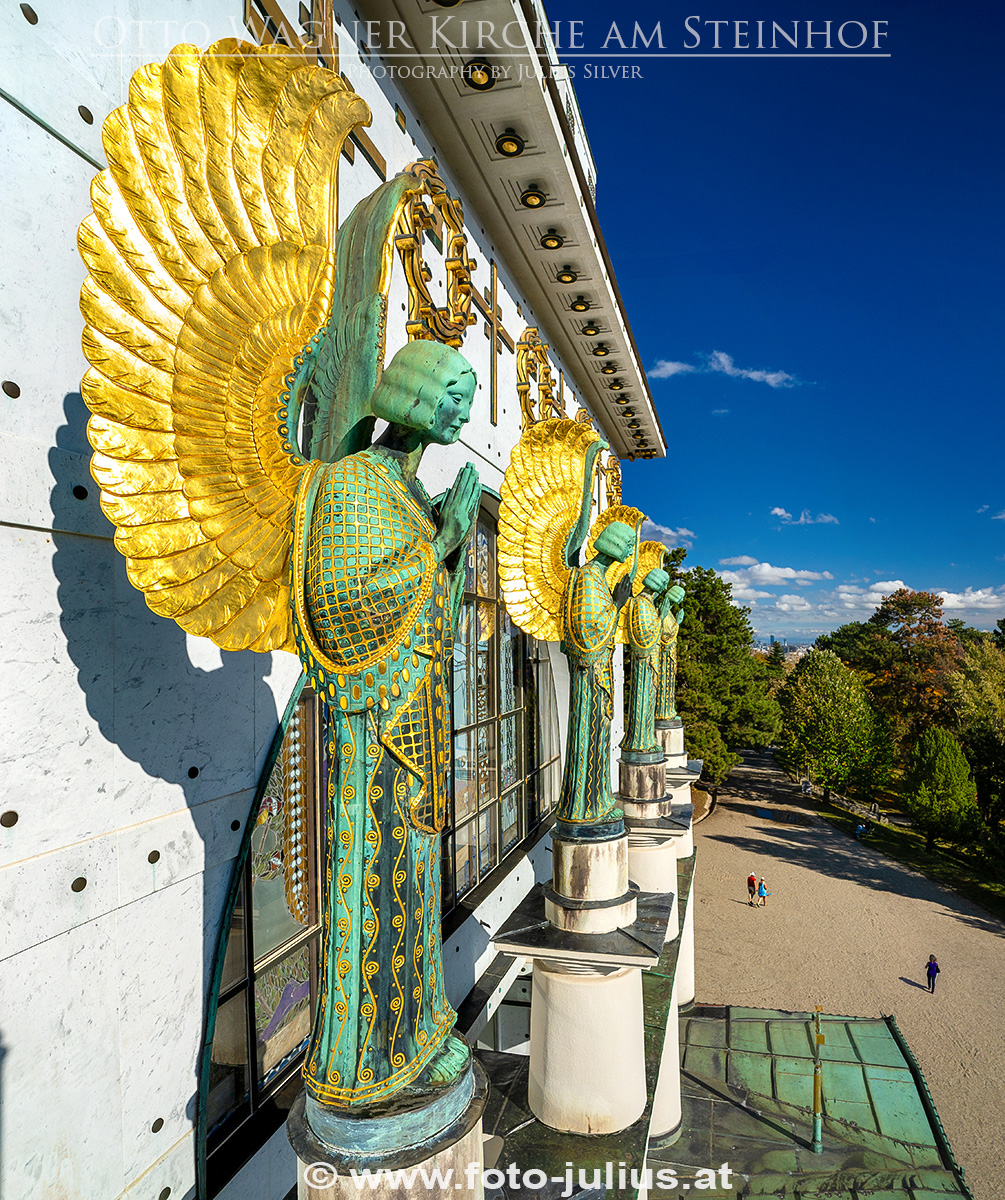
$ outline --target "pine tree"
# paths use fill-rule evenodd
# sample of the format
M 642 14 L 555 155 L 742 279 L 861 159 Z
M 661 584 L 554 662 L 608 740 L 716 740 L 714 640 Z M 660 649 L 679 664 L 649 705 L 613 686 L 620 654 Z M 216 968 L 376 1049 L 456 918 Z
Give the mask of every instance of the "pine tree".
M 927 850 L 932 851 L 936 839 L 958 843 L 970 840 L 978 831 L 980 825 L 974 785 L 967 760 L 957 740 L 949 731 L 936 727 L 925 731 L 912 753 L 904 790 L 904 805 L 915 824 L 927 835 Z
M 802 658 L 779 693 L 782 715 L 781 751 L 784 758 L 799 771 L 807 771 L 827 789 L 865 789 L 881 785 L 889 777 L 890 745 L 884 723 L 872 704 L 862 680 L 830 650 L 814 650 Z
M 786 663 L 785 652 L 780 642 L 774 642 L 769 651 L 766 660 L 766 667 L 770 676 L 776 679 L 784 678 L 786 671 Z

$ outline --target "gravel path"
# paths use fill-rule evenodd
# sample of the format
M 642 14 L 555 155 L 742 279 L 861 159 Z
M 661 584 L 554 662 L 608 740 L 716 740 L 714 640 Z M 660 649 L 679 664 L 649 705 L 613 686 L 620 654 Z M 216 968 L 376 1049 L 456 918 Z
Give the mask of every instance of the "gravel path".
M 894 1013 L 924 1073 L 956 1156 L 976 1200 L 1002 1200 L 1005 1136 L 1005 925 L 967 900 L 882 855 L 817 818 L 794 784 L 766 758 L 747 754 L 709 817 L 696 826 L 696 980 L 698 1001 L 810 1011 L 816 1003 L 832 1014 L 870 1016 Z M 745 877 L 752 872 L 765 878 L 770 895 L 763 909 L 747 906 Z M 934 996 L 928 993 L 923 974 L 929 954 L 935 954 L 942 969 Z

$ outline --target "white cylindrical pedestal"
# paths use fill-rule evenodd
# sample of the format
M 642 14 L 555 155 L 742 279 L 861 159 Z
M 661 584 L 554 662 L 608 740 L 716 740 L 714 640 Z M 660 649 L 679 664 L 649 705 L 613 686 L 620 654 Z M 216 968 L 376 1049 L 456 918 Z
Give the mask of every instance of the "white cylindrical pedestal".
M 681 929 L 681 940 L 675 982 L 678 994 L 678 1006 L 683 1007 L 693 1002 L 695 994 L 694 953 L 694 908 L 696 900 L 693 880 Z
M 552 844 L 553 872 L 552 887 L 562 896 L 581 901 L 606 901 L 622 896 L 627 890 L 628 878 L 628 841 L 625 835 L 609 839 L 593 841 L 568 839 L 553 835 Z
M 667 768 L 682 767 L 687 766 L 687 757 L 684 746 L 684 730 L 679 718 L 668 726 L 661 723 L 657 724 L 656 733 L 657 739 L 660 743 L 666 757 L 666 764 Z
M 628 862 L 629 879 L 644 892 L 659 893 L 672 896 L 672 908 L 664 942 L 672 942 L 679 934 L 679 925 L 677 895 L 677 859 L 676 848 L 680 838 L 657 839 L 648 834 L 631 831 L 629 835 Z
M 622 1131 L 639 1118 L 646 1107 L 645 1063 L 641 971 L 636 968 L 599 968 L 534 960 L 528 1094 L 529 1108 L 542 1123 L 556 1130 L 579 1134 L 604 1134 Z
M 416 1178 L 422 1182 L 421 1194 L 439 1200 L 482 1200 L 484 1192 L 481 1180 L 483 1161 L 482 1121 L 480 1117 L 469 1131 L 452 1145 L 418 1162 L 409 1164 L 409 1168 L 425 1174 Z M 298 1200 L 355 1200 L 360 1194 L 360 1183 L 348 1174 L 336 1174 L 334 1168 L 324 1162 L 306 1163 L 298 1157 Z M 382 1200 L 400 1200 L 402 1192 L 397 1185 L 396 1171 L 400 1168 L 388 1166 L 388 1176 L 381 1179 L 377 1187 L 367 1186 L 366 1195 Z M 424 1179 L 442 1179 L 450 1181 L 442 1184 L 425 1184 Z M 468 1171 L 470 1164 L 478 1164 L 478 1172 Z M 370 1167 L 373 1176 L 379 1168 Z M 437 1170 L 441 1173 L 435 1176 L 428 1174 Z
M 677 984 L 675 980 L 670 1003 L 667 1024 L 652 1112 L 650 1128 L 650 1141 L 660 1141 L 661 1146 L 671 1144 L 680 1136 L 682 1125 L 682 1115 L 680 1073 L 679 1026 L 677 995 Z
M 677 842 L 677 846 L 676 855 L 678 859 L 690 858 L 694 853 L 693 828 L 693 824 L 689 819 L 687 831 Z M 690 793 L 687 798 L 690 803 Z

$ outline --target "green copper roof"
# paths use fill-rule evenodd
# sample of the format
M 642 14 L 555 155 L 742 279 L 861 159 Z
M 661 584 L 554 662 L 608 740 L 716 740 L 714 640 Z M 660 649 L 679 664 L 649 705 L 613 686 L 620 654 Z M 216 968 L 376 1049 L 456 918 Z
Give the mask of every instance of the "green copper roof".
M 672 1147 L 650 1146 L 648 1166 L 673 1165 L 681 1182 L 699 1170 L 728 1162 L 734 1173 L 731 1192 L 703 1191 L 702 1195 L 851 1200 L 940 1200 L 969 1196 L 922 1077 L 893 1020 L 822 1015 L 823 1154 L 812 1154 L 813 1014 L 736 1007 L 698 1008 L 682 1020 L 682 1063 L 683 1135 Z M 654 1199 L 664 1194 L 655 1186 L 650 1194 Z

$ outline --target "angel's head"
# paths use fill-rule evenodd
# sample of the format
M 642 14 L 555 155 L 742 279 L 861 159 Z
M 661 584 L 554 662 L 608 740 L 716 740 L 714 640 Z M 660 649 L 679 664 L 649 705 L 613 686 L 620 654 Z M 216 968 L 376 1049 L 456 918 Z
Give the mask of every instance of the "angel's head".
M 636 541 L 636 531 L 626 523 L 618 521 L 611 521 L 597 536 L 593 544 L 594 553 L 599 557 L 606 557 L 612 561 L 623 562 L 629 558 L 635 549 Z
M 415 340 L 401 348 L 385 368 L 371 399 L 372 412 L 392 424 L 420 431 L 427 441 L 445 445 L 456 442 L 464 425 L 468 422 L 476 385 L 476 376 L 469 362 L 456 350 L 437 341 Z
M 643 580 L 643 586 L 654 595 L 658 595 L 664 591 L 669 584 L 669 575 L 661 569 L 655 568 L 647 573 Z

